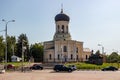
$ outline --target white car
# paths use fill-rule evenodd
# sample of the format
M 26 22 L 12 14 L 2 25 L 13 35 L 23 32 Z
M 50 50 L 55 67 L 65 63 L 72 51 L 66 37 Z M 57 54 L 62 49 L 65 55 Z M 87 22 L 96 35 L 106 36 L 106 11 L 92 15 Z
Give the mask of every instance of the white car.
M 69 66 L 72 70 L 76 70 L 78 68 L 74 65 L 68 65 L 68 68 Z
M 0 73 L 5 73 L 4 65 L 1 65 L 0 63 Z
M 0 73 L 5 73 L 5 69 L 0 69 Z

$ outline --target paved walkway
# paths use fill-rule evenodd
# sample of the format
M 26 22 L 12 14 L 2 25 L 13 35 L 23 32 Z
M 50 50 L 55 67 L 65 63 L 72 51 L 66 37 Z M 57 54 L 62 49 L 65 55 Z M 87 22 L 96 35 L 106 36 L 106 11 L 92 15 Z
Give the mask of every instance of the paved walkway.
M 120 80 L 120 71 L 114 71 L 116 72 L 112 71 L 105 71 L 107 72 L 99 71 L 75 71 L 70 73 L 66 72 L 55 72 L 52 70 L 36 70 L 38 71 L 26 72 L 25 73 L 19 72 L 7 72 L 3 74 L 0 74 L 0 80 Z

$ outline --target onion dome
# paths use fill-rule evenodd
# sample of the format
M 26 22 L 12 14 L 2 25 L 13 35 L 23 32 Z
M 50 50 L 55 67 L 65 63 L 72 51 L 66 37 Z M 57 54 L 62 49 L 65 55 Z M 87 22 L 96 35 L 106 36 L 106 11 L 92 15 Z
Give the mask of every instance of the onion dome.
M 56 22 L 59 21 L 69 21 L 70 19 L 68 15 L 64 14 L 62 9 L 61 8 L 61 13 L 60 13 L 55 16 L 55 20 Z

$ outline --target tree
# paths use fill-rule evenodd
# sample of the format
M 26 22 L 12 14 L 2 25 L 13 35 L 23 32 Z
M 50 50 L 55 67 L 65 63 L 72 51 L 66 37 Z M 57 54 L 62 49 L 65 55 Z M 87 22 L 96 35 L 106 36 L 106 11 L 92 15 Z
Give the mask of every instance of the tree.
M 4 41 L 3 36 L 0 36 L 0 62 L 4 60 L 5 52 L 5 41 L 4 43 L 3 39 Z
M 43 60 L 43 47 L 42 43 L 36 43 L 32 45 L 31 44 L 30 51 L 31 55 L 34 59 L 35 62 L 42 62 Z
M 107 58 L 108 62 L 110 62 L 114 63 L 119 61 L 119 54 L 118 56 L 117 52 L 113 52 L 108 56 L 108 60 Z
M 100 51 L 98 49 L 95 54 L 98 55 L 100 55 Z
M 14 53 L 12 52 L 14 52 L 16 48 L 16 40 L 15 36 L 7 36 L 7 57 L 8 61 L 11 61 L 11 57 Z M 14 50 L 14 51 L 13 51 L 13 50 Z
M 95 54 L 91 54 L 88 60 L 89 63 L 93 64 L 102 65 L 103 63 L 103 59 L 102 54 L 101 56 L 99 49 L 98 52 L 97 50 Z
M 27 34 L 22 34 L 18 37 L 17 46 L 17 50 L 16 54 L 18 57 L 22 57 L 22 47 L 24 51 L 24 57 L 25 61 L 28 61 L 29 59 L 29 50 L 28 39 L 26 35 Z

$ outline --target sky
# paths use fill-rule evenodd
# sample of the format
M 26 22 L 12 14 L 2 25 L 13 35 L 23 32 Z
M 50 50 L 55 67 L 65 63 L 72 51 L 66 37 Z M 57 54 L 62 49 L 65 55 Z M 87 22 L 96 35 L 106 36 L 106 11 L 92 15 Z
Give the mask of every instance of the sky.
M 83 47 L 86 48 L 90 48 L 90 49 L 95 51 L 99 50 L 101 51 L 102 50 L 102 46 L 104 47 L 104 52 L 106 52 L 108 54 L 112 52 L 113 51 L 120 51 L 120 0 L 0 0 L 0 20 L 1 18 L 0 25 L 0 31 L 4 30 L 5 28 L 5 23 L 1 21 L 4 19 L 7 21 L 11 20 L 15 20 L 14 24 L 13 22 L 8 23 L 8 35 L 11 36 L 16 36 L 16 39 L 22 33 L 27 35 L 30 44 L 53 40 L 53 37 L 55 33 L 55 24 L 54 17 L 58 14 L 60 13 L 61 8 L 61 4 L 63 4 L 63 9 L 64 13 L 68 15 L 70 17 L 69 28 L 70 33 L 72 37 L 72 40 L 75 40 L 84 42 Z M 0 32 L 0 35 L 4 36 L 5 32 Z M 101 46 L 98 46 L 99 43 L 100 44 L 103 45 Z

